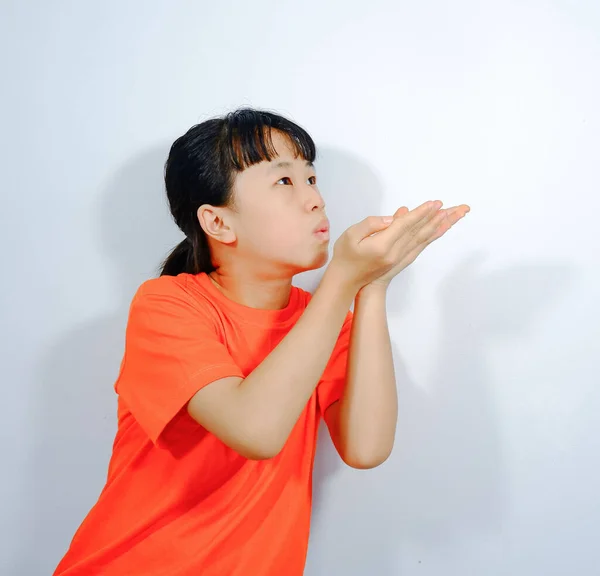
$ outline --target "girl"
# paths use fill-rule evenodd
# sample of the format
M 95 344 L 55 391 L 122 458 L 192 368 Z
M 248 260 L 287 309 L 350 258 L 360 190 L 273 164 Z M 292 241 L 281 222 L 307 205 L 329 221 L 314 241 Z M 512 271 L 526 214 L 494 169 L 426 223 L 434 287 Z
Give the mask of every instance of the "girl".
M 441 202 L 428 202 L 413 211 L 401 207 L 393 217 L 370 217 L 349 228 L 334 244 L 333 256 L 313 296 L 291 284 L 294 274 L 324 266 L 328 260 L 329 226 L 314 167 L 315 145 L 305 130 L 279 115 L 245 108 L 193 127 L 173 144 L 165 168 L 166 190 L 174 220 L 186 236 L 165 261 L 161 276 L 143 284 L 133 299 L 127 328 L 125 352 L 115 389 L 118 395 L 118 427 L 104 490 L 74 537 L 54 575 L 69 576 L 298 576 L 303 573 L 308 541 L 311 504 L 311 480 L 319 420 L 323 416 L 340 457 L 352 468 L 371 468 L 384 462 L 392 450 L 397 416 L 396 388 L 385 310 L 386 289 L 392 279 L 428 245 L 467 213 L 468 206 L 441 209 Z

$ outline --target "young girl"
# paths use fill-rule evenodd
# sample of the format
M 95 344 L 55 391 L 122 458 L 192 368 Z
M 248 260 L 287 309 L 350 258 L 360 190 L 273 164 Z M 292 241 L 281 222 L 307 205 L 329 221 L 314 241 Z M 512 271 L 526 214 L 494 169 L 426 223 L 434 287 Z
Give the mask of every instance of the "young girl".
M 315 145 L 305 130 L 281 116 L 247 108 L 193 127 L 173 144 L 165 168 L 165 183 L 173 218 L 186 236 L 165 261 L 161 276 L 143 284 L 133 299 L 127 328 L 125 352 L 115 389 L 118 395 L 118 427 L 104 490 L 74 537 L 54 575 L 71 576 L 300 576 L 304 570 L 311 510 L 311 480 L 319 420 L 323 416 L 339 455 L 350 467 L 369 468 L 381 464 L 392 451 L 397 415 L 396 386 L 385 310 L 386 286 L 430 243 L 468 212 L 466 205 L 443 210 L 440 202 L 429 202 L 412 211 L 401 207 L 393 217 L 370 217 L 349 228 L 335 243 L 333 256 L 313 296 L 291 284 L 294 274 L 324 266 L 328 260 L 329 226 L 314 167 Z

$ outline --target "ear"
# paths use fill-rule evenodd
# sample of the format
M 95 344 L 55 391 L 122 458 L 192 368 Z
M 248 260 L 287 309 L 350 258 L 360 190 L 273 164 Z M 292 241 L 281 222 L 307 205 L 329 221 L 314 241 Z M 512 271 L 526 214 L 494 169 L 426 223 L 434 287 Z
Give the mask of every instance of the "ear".
M 233 244 L 236 240 L 236 236 L 232 226 L 232 220 L 230 212 L 227 208 L 221 207 L 216 207 L 206 204 L 199 207 L 197 214 L 199 223 L 206 235 L 223 244 Z

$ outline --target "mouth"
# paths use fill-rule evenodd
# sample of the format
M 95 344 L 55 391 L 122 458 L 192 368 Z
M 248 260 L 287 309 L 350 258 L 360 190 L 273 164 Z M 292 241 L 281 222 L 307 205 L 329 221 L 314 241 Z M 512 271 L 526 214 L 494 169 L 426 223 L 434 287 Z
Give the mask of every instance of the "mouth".
M 325 219 L 319 223 L 319 225 L 315 228 L 314 233 L 320 240 L 324 241 L 328 241 L 330 236 L 329 221 Z

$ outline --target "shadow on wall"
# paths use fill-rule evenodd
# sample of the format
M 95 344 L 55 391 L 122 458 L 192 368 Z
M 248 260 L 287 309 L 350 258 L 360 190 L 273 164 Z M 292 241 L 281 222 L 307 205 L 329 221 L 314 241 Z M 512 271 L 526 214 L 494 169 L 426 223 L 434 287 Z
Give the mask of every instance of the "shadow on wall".
M 325 200 L 327 213 L 331 221 L 331 233 L 330 254 L 332 254 L 334 242 L 347 228 L 371 215 L 386 215 L 382 212 L 383 196 L 382 185 L 374 169 L 363 160 L 349 152 L 326 147 L 319 147 L 316 165 L 319 188 Z M 405 294 L 409 283 L 405 280 L 410 277 L 410 269 L 402 273 L 402 280 L 396 279 L 390 288 L 387 306 L 389 315 L 398 315 L 402 310 L 406 302 Z M 297 276 L 297 284 L 312 292 L 318 284 L 324 269 L 303 273 Z
M 494 405 L 493 376 L 487 368 L 486 355 L 501 341 L 526 336 L 542 313 L 564 294 L 572 272 L 566 265 L 530 263 L 492 272 L 483 270 L 481 255 L 468 255 L 439 285 L 441 321 L 432 335 L 434 354 L 426 382 L 412 382 L 400 351 L 393 345 L 399 400 L 399 419 L 395 452 L 381 468 L 366 472 L 352 471 L 341 473 L 342 467 L 325 429 L 321 430 L 314 475 L 315 491 L 314 526 L 306 572 L 307 576 L 376 574 L 382 576 L 441 574 L 449 549 L 473 547 L 493 534 L 500 538 L 508 505 L 506 470 L 500 438 L 500 426 Z M 382 190 L 376 175 L 363 161 L 341 152 L 326 149 L 318 166 L 320 185 L 338 233 L 367 214 L 380 214 Z M 393 281 L 388 298 L 388 316 L 398 316 L 409 303 L 410 268 Z M 323 502 L 336 475 L 336 492 L 344 495 L 331 503 Z
M 333 252 L 334 241 L 348 228 L 368 216 L 378 214 L 383 200 L 383 191 L 380 182 L 372 169 L 357 157 L 347 152 L 326 147 L 319 147 L 316 165 L 319 188 L 325 200 L 326 210 L 331 222 L 330 256 Z M 342 464 L 330 440 L 326 427 L 323 423 L 319 432 L 319 444 L 316 456 L 314 475 L 314 510 L 313 517 L 318 523 L 320 504 L 321 488 L 328 478 L 341 468 Z M 312 292 L 318 285 L 324 271 L 324 268 L 298 275 L 295 280 L 296 284 Z
M 482 266 L 483 256 L 475 254 L 466 258 L 441 282 L 439 290 L 442 320 L 437 338 L 437 350 L 426 386 L 416 387 L 399 380 L 400 410 L 397 446 L 392 465 L 397 474 L 393 492 L 387 486 L 388 499 L 380 505 L 380 520 L 393 528 L 402 560 L 403 573 L 409 573 L 420 563 L 423 574 L 437 574 L 443 567 L 439 560 L 448 556 L 448 549 L 467 549 L 489 541 L 490 534 L 502 541 L 503 521 L 510 508 L 506 467 L 501 445 L 499 416 L 495 411 L 493 386 L 499 384 L 487 367 L 486 357 L 493 348 L 507 339 L 524 338 L 544 312 L 566 292 L 572 275 L 569 266 L 557 264 L 525 264 L 498 271 L 485 271 Z M 426 554 L 430 556 L 432 572 L 426 571 Z M 520 367 L 514 366 L 517 375 Z
M 51 573 L 66 550 L 75 531 L 97 498 L 104 484 L 116 426 L 116 398 L 113 388 L 122 356 L 129 303 L 138 286 L 147 279 L 156 275 L 162 259 L 181 238 L 181 234 L 171 220 L 164 192 L 163 167 L 171 144 L 165 143 L 148 150 L 129 161 L 111 178 L 100 197 L 97 211 L 99 250 L 109 263 L 106 275 L 112 278 L 118 304 L 113 313 L 76 326 L 50 346 L 38 369 L 39 401 L 36 417 L 38 442 L 31 457 L 33 477 L 39 479 L 31 505 L 30 531 L 23 540 L 25 545 L 17 554 L 15 576 Z M 356 159 L 340 152 L 324 149 L 321 153 L 320 185 L 326 197 L 332 222 L 332 239 L 336 238 L 349 226 L 376 210 L 381 201 L 381 190 L 372 172 Z M 339 459 L 321 433 L 317 481 L 339 467 Z M 298 276 L 298 284 L 312 291 L 323 274 L 321 270 Z
M 356 489 L 357 497 L 346 503 L 343 517 L 336 517 L 334 527 L 325 516 L 323 499 L 328 490 L 327 485 L 342 469 L 343 465 L 331 442 L 326 426 L 322 423 L 319 435 L 319 442 L 314 469 L 313 526 L 306 569 L 306 576 L 338 574 L 395 574 L 394 565 L 396 542 L 386 531 L 385 524 L 372 524 L 371 519 L 379 510 L 378 497 L 375 493 L 381 472 L 358 473 L 352 480 L 352 486 Z M 324 147 L 319 149 L 317 171 L 320 190 L 325 199 L 327 211 L 331 221 L 332 250 L 334 241 L 350 226 L 370 215 L 382 215 L 383 189 L 375 171 L 361 159 L 345 151 Z M 396 281 L 388 299 L 388 314 L 398 314 L 406 299 L 401 296 L 405 289 L 407 272 L 401 281 Z M 304 287 L 311 290 L 316 287 L 323 271 L 306 273 L 313 280 Z M 338 533 L 343 526 L 344 534 Z
M 116 427 L 116 398 L 113 389 L 123 352 L 125 328 L 130 300 L 140 283 L 156 274 L 161 260 L 181 236 L 171 220 L 164 192 L 163 169 L 170 145 L 165 144 L 153 148 L 133 159 L 115 174 L 100 197 L 97 213 L 98 219 L 100 251 L 109 260 L 108 276 L 113 277 L 118 307 L 111 314 L 75 327 L 51 346 L 39 366 L 38 381 L 37 445 L 31 459 L 37 489 L 31 504 L 33 521 L 19 558 L 19 575 L 50 574 L 65 551 L 75 531 L 97 498 L 104 483 Z
M 381 576 L 397 575 L 400 551 L 433 550 L 466 532 L 500 531 L 505 494 L 502 458 L 485 361 L 486 348 L 498 337 L 510 337 L 525 331 L 558 293 L 566 271 L 559 267 L 521 267 L 489 275 L 468 261 L 441 285 L 443 322 L 437 337 L 439 346 L 427 387 L 410 381 L 395 350 L 400 403 L 400 418 L 396 453 L 380 470 L 352 474 L 351 485 L 359 496 L 336 511 L 335 531 L 344 526 L 343 536 L 321 526 L 312 545 L 307 574 L 377 574 Z M 51 346 L 38 368 L 37 444 L 30 460 L 37 488 L 31 503 L 31 527 L 19 556 L 17 576 L 51 573 L 90 507 L 94 504 L 103 485 L 116 425 L 116 398 L 112 389 L 122 355 L 127 312 L 131 297 L 141 282 L 155 275 L 161 260 L 181 236 L 169 216 L 164 196 L 162 172 L 168 144 L 150 149 L 125 165 L 107 185 L 98 210 L 100 248 L 111 264 L 118 305 L 112 313 L 72 329 Z M 383 191 L 376 175 L 364 162 L 342 151 L 322 149 L 318 166 L 320 183 L 332 222 L 332 238 L 368 214 L 379 214 Z M 342 466 L 323 429 L 315 469 L 315 520 L 318 524 L 324 487 Z M 399 315 L 408 302 L 409 271 L 395 281 L 389 297 L 389 315 Z M 299 284 L 311 290 L 323 271 L 300 276 Z

